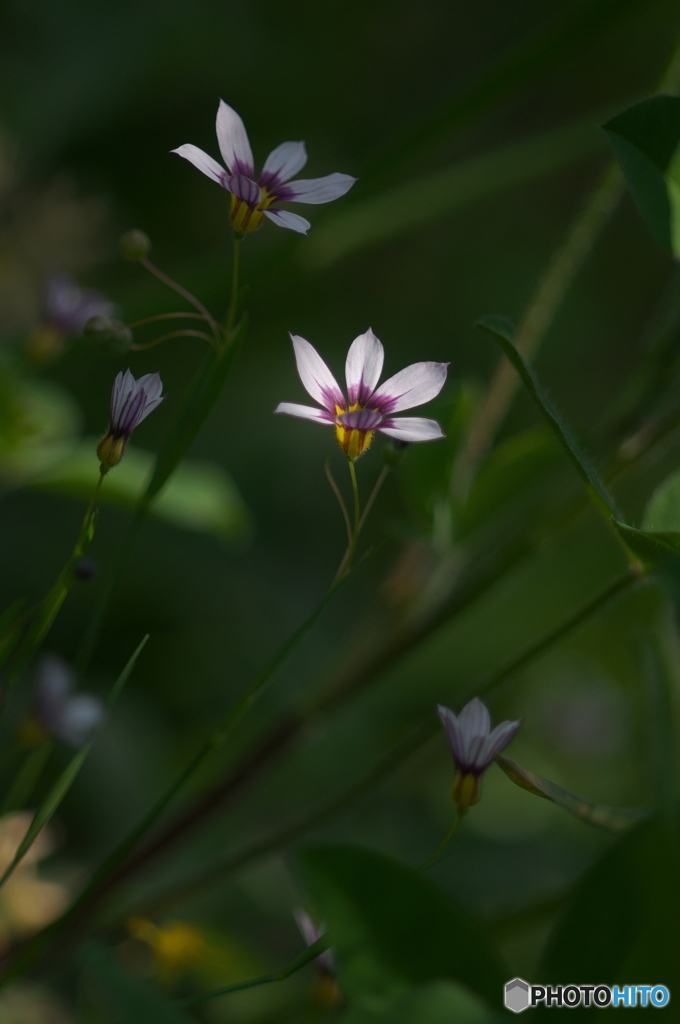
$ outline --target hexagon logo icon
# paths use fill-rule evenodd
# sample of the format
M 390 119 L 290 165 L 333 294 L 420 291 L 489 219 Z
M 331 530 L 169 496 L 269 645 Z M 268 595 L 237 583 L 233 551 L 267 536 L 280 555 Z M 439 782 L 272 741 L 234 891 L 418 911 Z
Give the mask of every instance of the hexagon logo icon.
M 528 1008 L 530 1004 L 529 985 L 522 979 L 516 978 L 505 984 L 504 1001 L 505 1007 L 513 1012 L 518 1013 Z

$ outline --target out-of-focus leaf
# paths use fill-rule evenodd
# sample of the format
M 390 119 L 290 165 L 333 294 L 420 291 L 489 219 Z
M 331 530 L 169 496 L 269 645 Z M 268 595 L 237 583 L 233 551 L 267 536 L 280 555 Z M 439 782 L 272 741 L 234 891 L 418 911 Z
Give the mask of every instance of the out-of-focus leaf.
M 623 171 L 637 206 L 657 240 L 676 255 L 680 255 L 680 96 L 655 96 L 634 105 L 604 124 L 604 129 Z
M 525 769 L 513 760 L 502 755 L 498 754 L 495 759 L 497 763 L 512 782 L 529 792 L 547 799 L 566 810 L 575 817 L 591 825 L 614 831 L 623 831 L 636 824 L 648 815 L 647 810 L 635 808 L 619 808 L 601 804 L 576 795 L 554 783 Z
M 326 266 L 356 250 L 382 243 L 396 236 L 413 231 L 463 205 L 525 182 L 582 159 L 601 149 L 594 126 L 599 120 L 598 114 L 594 113 L 555 129 L 456 164 L 452 167 L 417 179 L 373 198 L 347 205 L 346 209 L 330 215 L 316 230 L 305 249 L 304 258 L 309 265 Z
M 674 987 L 680 982 L 677 952 L 677 933 L 680 916 L 680 852 L 677 823 L 658 818 L 642 823 L 623 837 L 585 876 L 577 887 L 548 941 L 538 974 L 540 982 L 564 983 L 573 979 L 575 983 L 618 984 L 632 982 L 636 978 L 651 984 L 658 982 Z M 599 1019 L 599 1010 L 595 1008 L 593 1016 Z
M 0 423 L 0 480 L 10 486 L 20 485 L 37 474 L 49 470 L 72 452 L 80 426 L 80 413 L 74 401 L 64 389 L 55 384 L 41 380 L 21 381 L 10 376 L 5 380 Z
M 614 526 L 629 549 L 649 568 L 655 568 L 671 560 L 675 560 L 680 554 L 680 532 L 661 531 L 657 532 L 641 530 L 629 526 L 613 518 Z
M 680 538 L 680 471 L 677 471 L 670 476 L 654 491 L 643 516 L 642 529 L 648 532 L 677 533 Z
M 243 501 L 227 472 L 215 464 L 187 461 L 182 463 L 151 507 L 152 513 L 174 525 L 210 534 L 222 540 L 240 539 L 247 535 L 249 527 L 248 514 Z M 97 476 L 96 440 L 83 441 L 67 459 L 32 481 L 32 486 L 89 499 Z M 154 465 L 154 454 L 128 445 L 122 462 L 107 475 L 102 488 L 100 500 L 132 510 L 142 495 Z
M 501 511 L 504 505 L 526 489 L 537 483 L 546 473 L 558 464 L 561 452 L 555 438 L 541 427 L 528 429 L 505 440 L 494 449 L 480 470 L 461 516 L 460 529 L 465 530 L 477 527 Z
M 319 845 L 306 848 L 295 857 L 300 873 L 321 918 L 327 923 L 331 940 L 338 957 L 341 988 L 349 998 L 376 1004 L 404 994 L 412 986 L 445 979 L 459 982 L 495 1005 L 499 1003 L 505 978 L 495 950 L 477 928 L 474 922 L 452 897 L 423 876 L 377 853 L 356 847 L 340 845 Z
M 338 1024 L 451 1024 L 456 1021 L 462 1024 L 493 1024 L 505 1018 L 496 1013 L 478 998 L 460 985 L 444 982 L 436 982 L 418 988 L 381 1007 L 372 1007 L 353 1006 L 338 1018 Z
M 519 375 L 527 391 L 541 412 L 548 425 L 565 450 L 573 464 L 588 486 L 595 498 L 608 510 L 613 510 L 613 499 L 607 493 L 596 472 L 559 414 L 532 370 L 516 347 L 512 324 L 507 318 L 496 315 L 483 316 L 475 323 L 477 327 L 494 338 Z
M 131 976 L 120 967 L 109 950 L 101 944 L 90 943 L 81 951 L 80 962 L 88 980 L 93 987 L 95 995 L 100 997 L 97 1019 L 104 1024 L 190 1024 L 191 1018 L 160 992 L 144 982 Z

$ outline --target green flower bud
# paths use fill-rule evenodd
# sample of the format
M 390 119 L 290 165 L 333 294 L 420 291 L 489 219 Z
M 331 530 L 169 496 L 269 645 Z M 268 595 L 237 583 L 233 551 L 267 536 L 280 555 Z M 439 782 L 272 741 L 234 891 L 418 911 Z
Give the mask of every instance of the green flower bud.
M 148 235 L 141 230 L 133 229 L 122 235 L 119 244 L 119 249 L 123 258 L 132 262 L 137 262 L 146 258 L 150 252 L 151 246 L 151 241 Z

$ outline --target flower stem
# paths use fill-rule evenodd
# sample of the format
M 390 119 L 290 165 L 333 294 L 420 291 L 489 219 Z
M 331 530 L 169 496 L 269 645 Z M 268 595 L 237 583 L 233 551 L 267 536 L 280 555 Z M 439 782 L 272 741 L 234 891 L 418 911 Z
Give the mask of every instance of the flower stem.
M 352 484 L 354 513 L 353 525 L 349 534 L 348 546 L 333 581 L 333 586 L 340 582 L 347 574 L 351 568 L 356 551 L 362 521 L 357 478 L 353 460 L 348 458 L 348 465 Z
M 216 343 L 213 337 L 204 332 L 190 329 L 184 329 L 175 331 L 169 332 L 148 342 L 138 344 L 134 343 L 130 346 L 133 350 L 140 351 L 146 350 L 154 347 L 168 340 L 178 337 L 196 337 L 206 341 L 215 348 Z
M 453 837 L 461 823 L 467 811 L 468 807 L 458 806 L 456 809 L 456 815 L 449 831 L 444 839 L 430 856 L 416 868 L 416 872 L 420 872 L 428 867 L 437 860 L 440 854 L 445 848 Z
M 140 261 L 146 269 L 166 285 L 184 298 L 197 309 L 210 325 L 217 339 L 219 337 L 220 331 L 219 326 L 206 307 L 190 292 L 155 265 L 146 257 Z
M 351 545 L 352 539 L 352 527 L 348 511 L 346 505 L 339 488 L 332 474 L 330 463 L 330 456 L 326 458 L 325 467 L 325 473 L 331 487 L 339 503 L 347 531 L 348 545 Z

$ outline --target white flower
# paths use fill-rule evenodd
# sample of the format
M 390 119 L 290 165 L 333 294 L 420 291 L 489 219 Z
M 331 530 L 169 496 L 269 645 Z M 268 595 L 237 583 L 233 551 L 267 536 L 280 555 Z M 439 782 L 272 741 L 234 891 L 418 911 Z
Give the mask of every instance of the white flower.
M 95 695 L 84 693 L 74 694 L 75 677 L 68 665 L 61 659 L 53 655 L 46 655 L 40 661 L 37 674 L 37 689 L 34 710 L 35 717 L 48 734 L 57 738 L 75 748 L 80 748 L 88 741 L 103 718 L 104 711 L 102 702 Z
M 321 204 L 333 201 L 349 191 L 357 179 L 345 174 L 336 173 L 320 178 L 289 181 L 308 162 L 304 142 L 284 142 L 270 153 L 259 176 L 255 178 L 254 162 L 251 147 L 242 118 L 221 99 L 215 124 L 219 147 L 227 169 L 199 148 L 191 144 L 185 144 L 172 151 L 192 163 L 203 173 L 231 193 L 231 220 L 235 233 L 241 234 L 255 230 L 260 224 L 263 216 L 280 226 L 305 235 L 311 225 L 304 217 L 278 208 L 278 203 L 291 201 L 309 204 Z
M 375 430 L 404 443 L 427 441 L 442 438 L 444 434 L 436 421 L 419 417 L 395 417 L 391 414 L 423 404 L 436 396 L 445 383 L 448 363 L 420 362 L 403 369 L 378 387 L 384 356 L 383 346 L 370 329 L 357 337 L 348 350 L 345 370 L 347 389 L 346 398 L 331 372 L 311 344 L 299 336 L 291 335 L 299 374 L 306 391 L 323 407 L 319 409 L 293 403 L 281 403 L 274 411 L 334 426 L 338 442 L 350 459 L 355 459 L 368 448 Z
M 488 708 L 475 696 L 457 716 L 448 708 L 438 705 L 438 713 L 445 730 L 447 741 L 456 765 L 456 771 L 452 788 L 452 798 L 458 806 L 471 806 L 479 800 L 479 778 L 493 760 L 495 756 L 511 742 L 521 725 L 521 721 L 504 721 L 491 732 L 491 722 Z
M 124 453 L 127 442 L 135 429 L 163 400 L 161 379 L 159 373 L 147 374 L 136 380 L 129 369 L 124 372 L 119 372 L 115 379 L 112 391 L 109 429 L 97 448 L 97 453 L 103 466 L 109 469 L 118 464 Z

